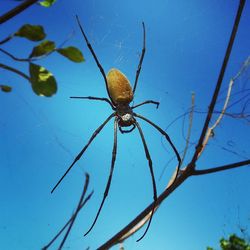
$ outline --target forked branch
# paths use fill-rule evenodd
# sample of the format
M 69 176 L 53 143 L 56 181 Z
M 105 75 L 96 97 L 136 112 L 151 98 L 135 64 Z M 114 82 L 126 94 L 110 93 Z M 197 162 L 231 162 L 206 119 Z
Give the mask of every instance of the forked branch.
M 231 52 L 234 42 L 235 38 L 238 28 L 242 12 L 245 4 L 245 0 L 240 0 L 240 1 L 236 17 L 234 23 L 230 38 L 224 58 L 215 89 L 209 107 L 208 113 L 201 133 L 198 143 L 196 147 L 196 150 L 193 156 L 190 166 L 195 167 L 195 163 L 202 149 L 204 140 L 214 109 L 218 96 L 222 83 L 227 65 Z
M 75 212 L 68 221 L 56 235 L 47 245 L 42 248 L 42 250 L 47 250 L 55 241 L 63 232 L 68 226 L 68 229 L 65 234 L 65 235 L 59 246 L 58 250 L 62 249 L 65 242 L 71 230 L 75 220 L 77 216 L 80 211 L 85 205 L 91 197 L 93 195 L 93 191 L 84 199 L 85 196 L 88 188 L 89 182 L 89 175 L 87 174 L 85 174 L 85 181 L 83 191 L 80 198 L 78 205 Z
M 161 203 L 164 200 L 177 188 L 189 177 L 193 175 L 198 175 L 211 173 L 215 172 L 228 170 L 234 168 L 245 166 L 250 164 L 250 160 L 243 161 L 230 164 L 209 169 L 203 170 L 195 170 L 197 160 L 200 156 L 207 142 L 206 135 L 209 135 L 209 125 L 214 109 L 221 86 L 224 75 L 237 31 L 241 15 L 245 4 L 245 0 L 240 0 L 240 1 L 237 13 L 226 52 L 220 72 L 214 92 L 210 103 L 208 113 L 206 118 L 204 124 L 197 146 L 191 161 L 180 173 L 174 181 L 170 183 L 168 187 L 163 191 L 156 201 L 152 203 L 147 207 L 134 219 L 126 226 L 101 246 L 97 249 L 103 250 L 108 249 L 122 241 L 131 235 L 137 230 L 149 219 L 150 213 L 154 207 L 158 207 Z M 228 104 L 229 99 L 233 83 L 231 82 L 228 89 L 228 94 L 225 101 L 224 106 L 217 120 L 212 128 L 213 129 L 218 125 L 222 118 Z

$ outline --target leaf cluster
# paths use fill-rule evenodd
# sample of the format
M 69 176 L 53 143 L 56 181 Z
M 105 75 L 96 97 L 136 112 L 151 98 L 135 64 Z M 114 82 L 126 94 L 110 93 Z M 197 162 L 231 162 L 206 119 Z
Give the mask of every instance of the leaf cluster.
M 40 42 L 39 44 L 34 46 L 31 51 L 28 57 L 23 59 L 18 58 L 13 55 L 0 47 L 0 52 L 4 53 L 16 61 L 29 63 L 29 76 L 24 77 L 31 83 L 32 91 L 33 89 L 34 93 L 40 96 L 45 96 L 49 97 L 53 95 L 57 92 L 57 85 L 56 80 L 54 76 L 49 70 L 42 66 L 34 63 L 36 61 L 46 57 L 52 53 L 55 52 L 64 57 L 75 63 L 79 63 L 84 61 L 84 57 L 79 49 L 73 46 L 65 47 L 61 48 L 57 48 L 55 42 L 50 40 L 45 39 L 46 34 L 42 25 L 36 25 L 26 24 L 21 27 L 17 31 L 6 38 L 4 40 L 0 41 L 0 45 L 6 43 L 16 37 L 24 38 L 30 41 L 35 42 Z M 5 92 L 9 92 L 13 89 L 9 86 L 5 85 L 0 85 L 0 89 Z M 1 63 L 2 68 L 6 69 L 19 74 L 20 75 L 24 75 L 16 69 L 10 70 L 10 67 L 6 66 L 5 68 Z M 44 1 L 39 4 L 45 4 L 45 2 L 49 2 L 52 4 L 53 1 Z
M 220 246 L 221 250 L 250 250 L 250 244 L 244 239 L 239 237 L 234 234 L 233 234 L 229 236 L 229 239 L 224 239 L 223 237 L 220 241 Z M 207 247 L 207 250 L 213 250 L 215 249 L 211 247 Z

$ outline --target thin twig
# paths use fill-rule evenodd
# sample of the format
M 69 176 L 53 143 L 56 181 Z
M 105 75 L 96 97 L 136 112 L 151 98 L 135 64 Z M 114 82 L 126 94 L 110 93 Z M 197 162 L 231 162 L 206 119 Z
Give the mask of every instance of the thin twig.
M 188 149 L 190 145 L 190 140 L 191 132 L 193 121 L 193 116 L 195 104 L 195 93 L 192 93 L 191 100 L 191 104 L 190 111 L 184 113 L 181 117 L 185 116 L 184 117 L 184 119 L 186 115 L 189 114 L 189 124 L 186 141 L 186 145 L 183 151 L 181 151 L 182 155 L 181 162 L 182 164 L 184 160 Z M 175 158 L 175 156 L 171 158 L 170 158 L 166 164 L 165 165 L 160 175 L 159 180 L 161 179 L 164 174 L 165 171 L 168 166 Z M 176 120 L 180 118 L 180 115 L 178 118 L 173 121 L 176 122 Z M 171 126 L 173 123 L 174 122 L 171 122 Z M 162 144 L 163 146 L 165 145 L 163 144 Z
M 39 0 L 27 0 L 23 2 L 19 5 L 12 9 L 6 13 L 4 15 L 0 16 L 0 24 L 2 24 L 12 18 L 20 13 L 38 1 Z
M 204 150 L 210 138 L 211 138 L 216 127 L 218 126 L 222 119 L 225 114 L 226 110 L 228 107 L 229 101 L 231 96 L 231 92 L 236 79 L 244 72 L 249 65 L 249 57 L 248 57 L 243 64 L 243 65 L 236 75 L 236 76 L 231 79 L 229 83 L 227 93 L 222 110 L 219 115 L 217 119 L 212 126 L 208 127 L 203 143 L 202 148 L 199 153 L 198 157 L 200 157 L 200 156 Z
M 201 175 L 213 173 L 221 171 L 230 170 L 228 169 L 238 168 L 244 166 L 246 166 L 250 164 L 250 160 L 248 159 L 249 160 L 234 163 L 221 166 L 213 168 L 201 170 L 195 170 L 193 173 L 193 175 Z
M 25 59 L 21 58 L 18 58 L 13 55 L 7 51 L 1 48 L 0 47 L 0 52 L 1 52 L 8 56 L 12 59 L 19 62 L 26 62 L 31 60 L 28 58 L 23 58 Z
M 89 176 L 90 175 L 86 174 L 86 177 L 83 191 L 78 204 L 77 208 L 75 212 L 71 218 L 71 221 L 63 239 L 58 249 L 59 250 L 61 250 L 62 249 L 65 242 L 70 232 L 76 218 L 80 209 L 82 203 L 88 187 L 89 181 Z
M 183 163 L 187 152 L 189 147 L 189 145 L 191 134 L 192 127 L 193 123 L 193 119 L 195 99 L 195 94 L 194 92 L 192 93 L 191 110 L 189 114 L 189 125 L 187 135 L 186 141 L 186 145 L 184 149 L 184 152 L 183 153 L 181 162 Z
M 93 190 L 84 200 L 85 194 L 86 194 L 89 182 L 89 175 L 87 174 L 85 174 L 85 181 L 83 191 L 80 198 L 78 205 L 75 212 L 74 213 L 68 221 L 56 235 L 47 245 L 42 248 L 42 250 L 47 250 L 61 234 L 66 228 L 68 226 L 69 226 L 67 231 L 58 249 L 58 250 L 62 249 L 63 246 L 69 234 L 75 220 L 77 216 L 80 211 L 91 197 L 93 194 Z
M 207 131 L 205 137 L 203 141 L 202 147 L 197 157 L 199 158 L 204 150 L 209 140 L 212 136 L 214 132 L 214 130 L 219 124 L 221 120 L 224 115 L 225 112 L 230 98 L 231 92 L 234 82 L 234 81 L 235 80 L 231 79 L 229 84 L 228 89 L 227 95 L 225 100 L 224 105 L 221 112 L 220 113 L 217 119 L 212 126 L 207 128 Z
M 68 221 L 56 235 L 46 246 L 41 249 L 43 250 L 47 250 L 54 242 L 61 234 L 71 222 L 74 215 L 74 213 L 71 218 Z M 79 209 L 79 212 L 82 208 L 87 202 L 91 197 L 92 196 L 94 192 L 92 191 L 86 198 L 82 203 Z
M 0 63 L 0 67 L 4 69 L 15 73 L 21 76 L 27 80 L 30 81 L 30 80 L 29 76 L 18 70 L 7 65 Z
M 240 0 L 240 1 L 237 13 L 232 31 L 223 62 L 219 75 L 217 82 L 211 102 L 209 106 L 208 114 L 207 115 L 201 134 L 194 154 L 189 166 L 192 168 L 195 168 L 195 162 L 196 162 L 201 150 L 202 150 L 203 143 L 213 112 L 219 92 L 220 90 L 224 75 L 227 65 L 231 52 L 234 41 L 237 31 L 241 16 L 245 4 L 245 0 Z
M 40 60 L 47 57 L 48 56 L 56 51 L 57 51 L 61 48 L 55 48 L 52 50 L 40 56 L 31 57 L 25 58 L 19 58 L 15 56 L 9 52 L 1 48 L 0 47 L 0 51 L 8 56 L 15 61 L 22 62 L 32 62 Z
M 13 38 L 14 36 L 14 34 L 12 34 L 10 35 L 1 41 L 0 40 L 0 45 L 1 45 L 7 42 Z

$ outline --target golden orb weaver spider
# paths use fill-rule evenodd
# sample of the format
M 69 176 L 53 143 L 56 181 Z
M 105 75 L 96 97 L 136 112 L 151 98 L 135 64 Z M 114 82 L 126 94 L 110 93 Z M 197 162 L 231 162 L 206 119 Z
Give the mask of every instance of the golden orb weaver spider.
M 108 103 L 114 111 L 94 132 L 87 143 L 76 157 L 70 166 L 51 191 L 52 194 L 54 191 L 70 170 L 74 165 L 82 156 L 90 144 L 108 122 L 114 117 L 114 139 L 111 164 L 110 172 L 101 204 L 94 220 L 90 228 L 85 234 L 86 235 L 92 230 L 98 218 L 105 201 L 108 195 L 113 174 L 117 151 L 117 129 L 118 127 L 121 133 L 131 133 L 136 127 L 138 130 L 143 144 L 146 157 L 147 158 L 150 172 L 153 186 L 153 197 L 155 205 L 152 210 L 147 227 L 144 233 L 137 241 L 141 240 L 146 234 L 151 223 L 157 200 L 157 191 L 154 174 L 152 161 L 150 155 L 143 132 L 136 118 L 142 119 L 158 130 L 166 139 L 168 141 L 176 155 L 178 163 L 175 179 L 177 177 L 181 162 L 181 159 L 178 152 L 167 133 L 165 131 L 148 119 L 140 115 L 133 112 L 134 109 L 145 104 L 155 104 L 158 109 L 159 102 L 148 100 L 133 106 L 129 105 L 133 100 L 136 89 L 139 76 L 146 49 L 146 35 L 144 22 L 142 22 L 143 30 L 143 46 L 137 70 L 133 90 L 129 81 L 125 75 L 117 69 L 114 68 L 110 70 L 106 77 L 104 70 L 99 61 L 83 29 L 78 17 L 76 16 L 77 21 L 85 41 L 105 81 L 106 88 L 109 98 L 103 98 L 90 96 L 84 97 L 69 97 L 71 98 L 95 100 L 104 101 Z M 125 131 L 123 128 L 132 126 L 133 127 Z

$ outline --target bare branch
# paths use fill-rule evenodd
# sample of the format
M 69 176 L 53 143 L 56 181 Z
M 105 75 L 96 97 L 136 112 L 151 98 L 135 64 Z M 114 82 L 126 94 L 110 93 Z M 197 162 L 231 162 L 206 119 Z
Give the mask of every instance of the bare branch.
M 60 48 L 55 48 L 52 50 L 40 56 L 31 57 L 25 58 L 19 58 L 15 56 L 9 52 L 1 48 L 0 47 L 0 52 L 1 52 L 5 54 L 15 61 L 22 62 L 31 62 L 43 59 L 44 58 L 45 58 L 56 51 L 60 50 L 58 49 Z
M 239 162 L 214 168 L 210 169 L 202 170 L 195 170 L 187 166 L 178 177 L 172 185 L 171 181 L 169 184 L 170 186 L 165 190 L 161 193 L 156 202 L 158 208 L 162 201 L 164 200 L 176 189 L 189 177 L 193 175 L 198 175 L 207 174 L 220 171 L 223 171 L 248 165 L 250 164 L 250 160 L 246 160 L 246 161 Z M 116 234 L 109 240 L 97 249 L 102 250 L 108 249 L 111 247 L 121 242 L 129 236 L 128 233 L 137 225 L 141 226 L 140 225 L 143 221 L 145 225 L 144 219 L 148 217 L 154 205 L 154 201 L 146 208 L 133 220 L 119 232 Z
M 217 82 L 211 102 L 209 106 L 209 108 L 207 116 L 200 136 L 198 143 L 196 147 L 196 150 L 191 161 L 190 167 L 194 168 L 199 155 L 202 148 L 203 142 L 206 135 L 207 131 L 213 112 L 216 102 L 221 86 L 224 75 L 227 65 L 231 52 L 234 41 L 237 31 L 241 16 L 245 4 L 245 0 L 241 0 L 240 2 L 232 31 L 223 62 Z
M 0 62 L 0 67 L 4 69 L 15 73 L 21 76 L 27 80 L 30 81 L 30 80 L 29 76 L 20 71 L 16 69 L 1 63 Z
M 89 182 L 89 176 L 90 175 L 86 174 L 86 178 L 83 191 L 78 204 L 76 211 L 71 218 L 71 222 L 70 223 L 67 231 L 58 249 L 59 250 L 61 250 L 62 249 L 65 242 L 70 232 L 76 218 L 78 213 L 80 210 L 81 205 L 82 203 L 87 190 Z
M 10 35 L 4 39 L 0 41 L 0 45 L 1 45 L 7 42 L 13 38 L 14 36 L 14 34 L 12 34 Z
M 125 235 L 133 228 L 148 216 L 152 210 L 152 209 L 155 204 L 155 202 L 153 202 L 147 207 L 133 220 L 126 226 L 100 247 L 99 246 L 98 250 L 104 250 L 108 249 L 124 240 L 123 237 Z M 158 198 L 156 202 L 156 206 L 159 206 L 163 200 L 167 197 L 179 186 L 191 175 L 191 169 L 188 169 L 180 175 L 174 182 L 172 186 L 171 184 L 170 187 L 165 190 L 164 191 Z
M 189 148 L 189 144 L 191 135 L 192 126 L 193 122 L 193 118 L 195 99 L 195 93 L 192 93 L 192 95 L 191 99 L 192 97 L 191 101 L 192 99 L 191 106 L 191 110 L 189 114 L 189 125 L 187 135 L 186 141 L 186 145 L 184 149 L 184 152 L 183 153 L 181 162 L 183 163 L 184 160 L 188 149 Z
M 249 160 L 238 162 L 230 164 L 225 165 L 218 167 L 208 169 L 200 170 L 195 170 L 193 173 L 193 175 L 201 175 L 213 173 L 217 172 L 222 171 L 228 170 L 234 168 L 238 168 L 244 166 L 250 165 L 250 158 Z
M 12 59 L 16 61 L 22 62 L 26 62 L 31 60 L 28 58 L 22 59 L 24 58 L 18 58 L 13 55 L 7 51 L 1 48 L 0 47 L 0 51 L 11 58 Z
M 181 162 L 182 164 L 185 158 L 186 153 L 189 147 L 190 142 L 191 130 L 193 122 L 193 116 L 195 104 L 195 93 L 192 93 L 191 100 L 191 106 L 190 111 L 186 112 L 182 115 L 177 118 L 178 119 L 182 117 L 186 118 L 185 117 L 188 113 L 189 115 L 189 124 L 186 141 L 186 145 L 183 151 L 181 151 L 182 155 Z M 159 180 L 161 179 L 167 167 L 175 158 L 175 156 L 168 160 L 163 169 L 160 175 Z M 174 122 L 171 122 L 171 123 L 170 127 L 176 120 L 175 118 Z M 164 146 L 163 142 L 162 145 Z
M 22 3 L 6 13 L 4 15 L 0 16 L 0 24 L 1 24 L 7 21 L 20 13 L 38 1 L 39 0 L 27 0 L 23 2 Z
M 85 181 L 83 191 L 80 198 L 78 205 L 75 212 L 72 216 L 59 232 L 56 235 L 46 246 L 41 249 L 43 250 L 47 250 L 61 234 L 66 228 L 68 226 L 69 226 L 67 231 L 58 249 L 61 250 L 70 232 L 74 222 L 77 216 L 80 211 L 91 197 L 93 195 L 93 191 L 84 199 L 89 183 L 89 176 L 86 172 L 85 177 Z
M 235 80 L 231 79 L 229 84 L 228 89 L 227 95 L 225 100 L 223 108 L 214 124 L 210 127 L 207 128 L 206 134 L 202 144 L 201 150 L 200 150 L 198 155 L 197 158 L 200 157 L 206 146 L 210 138 L 211 138 L 215 128 L 217 127 L 221 120 L 225 112 L 230 98 L 231 92 L 234 82 L 234 81 Z
M 209 127 L 208 127 L 211 119 L 220 89 L 229 58 L 237 31 L 241 15 L 245 2 L 245 0 L 241 0 L 238 9 L 233 28 L 228 45 L 224 59 L 217 82 L 209 108 L 207 116 L 197 145 L 196 150 L 191 161 L 179 174 L 177 178 L 173 177 L 175 181 L 170 182 L 167 188 L 162 193 L 158 198 L 157 201 L 152 203 L 146 208 L 133 220 L 119 232 L 116 234 L 109 240 L 97 249 L 103 250 L 107 249 L 122 241 L 134 233 L 145 224 L 145 223 L 149 218 L 153 207 L 155 206 L 158 208 L 162 201 L 165 199 L 176 189 L 189 177 L 193 175 L 199 173 L 195 170 L 195 164 L 202 150 L 203 143 Z M 216 168 L 215 167 L 213 171 L 221 171 L 249 164 L 249 161 L 244 161 L 244 162 L 232 164 Z M 230 84 L 228 93 L 224 106 L 225 107 L 227 106 L 232 87 L 230 87 L 233 84 Z M 220 113 L 220 115 L 215 124 L 216 127 L 221 119 L 225 111 L 224 107 L 224 111 Z M 213 170 L 206 170 L 211 171 Z

